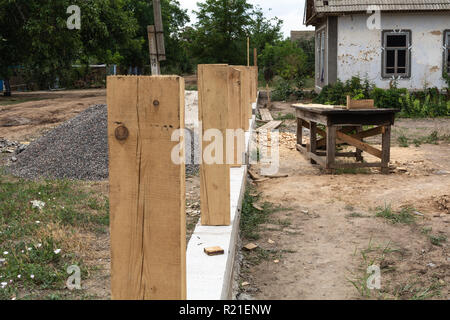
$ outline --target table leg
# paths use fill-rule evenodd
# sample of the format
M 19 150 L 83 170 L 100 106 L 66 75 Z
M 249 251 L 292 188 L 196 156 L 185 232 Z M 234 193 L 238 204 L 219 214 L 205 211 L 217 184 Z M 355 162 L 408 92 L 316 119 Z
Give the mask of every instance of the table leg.
M 356 149 L 356 161 L 363 162 L 362 150 L 357 148 Z M 363 130 L 362 126 L 357 126 L 356 128 L 356 132 L 358 132 L 358 133 L 363 131 Z M 363 142 L 363 141 L 362 137 L 360 140 Z
M 303 132 L 302 124 L 302 120 L 301 118 L 297 118 L 297 144 L 302 145 L 302 130 Z
M 330 171 L 332 171 L 331 164 L 332 166 L 335 162 L 336 144 L 336 127 L 334 126 L 327 126 L 326 129 L 327 134 L 326 149 L 326 168 Z
M 381 171 L 384 175 L 389 173 L 390 150 L 391 127 L 392 126 L 388 125 L 386 127 L 385 125 L 382 134 L 382 156 L 381 163 L 382 163 L 381 167 Z
M 312 121 L 310 123 L 310 152 L 314 154 L 316 154 L 317 144 L 317 123 Z M 316 164 L 316 160 L 315 162 L 313 159 L 309 159 L 312 164 Z

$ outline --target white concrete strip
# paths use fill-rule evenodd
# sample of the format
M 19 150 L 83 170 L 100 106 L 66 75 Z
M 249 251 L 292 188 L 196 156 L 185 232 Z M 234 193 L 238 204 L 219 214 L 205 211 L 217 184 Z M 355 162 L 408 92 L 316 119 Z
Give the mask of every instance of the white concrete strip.
M 230 168 L 230 204 L 231 224 L 228 226 L 202 226 L 199 222 L 196 226 L 194 231 L 188 244 L 186 256 L 187 261 L 187 300 L 218 300 L 231 299 L 233 267 L 239 230 L 240 213 L 245 190 L 245 186 L 247 170 L 247 166 L 244 165 L 238 168 Z M 219 246 L 224 249 L 224 255 L 209 256 L 204 253 L 204 247 Z M 245 144 L 246 150 L 248 150 L 250 137 L 253 131 L 255 120 L 255 115 L 250 121 L 250 131 L 245 133 Z M 256 102 L 251 106 L 256 109 Z

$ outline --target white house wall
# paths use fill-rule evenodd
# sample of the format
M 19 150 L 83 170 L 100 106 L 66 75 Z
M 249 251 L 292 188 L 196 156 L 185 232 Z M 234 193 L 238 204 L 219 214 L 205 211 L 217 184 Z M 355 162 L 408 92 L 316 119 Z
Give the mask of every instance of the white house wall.
M 390 79 L 381 78 L 382 50 L 382 30 L 411 30 L 412 34 L 411 63 L 411 77 L 399 80 L 398 86 L 412 90 L 419 90 L 425 87 L 444 87 L 445 82 L 442 77 L 443 59 L 443 31 L 450 28 L 450 13 L 410 14 L 394 14 L 382 13 L 381 18 L 381 29 L 369 30 L 367 26 L 368 15 L 347 15 L 338 17 L 338 44 L 337 67 L 338 78 L 344 81 L 356 75 L 367 78 L 381 88 L 389 88 Z

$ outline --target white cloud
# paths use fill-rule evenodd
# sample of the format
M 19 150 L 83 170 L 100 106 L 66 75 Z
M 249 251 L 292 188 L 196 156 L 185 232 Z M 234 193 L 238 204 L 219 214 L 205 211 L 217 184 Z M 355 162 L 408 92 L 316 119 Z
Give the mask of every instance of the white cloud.
M 262 9 L 267 18 L 277 17 L 284 21 L 282 29 L 285 37 L 289 36 L 291 30 L 313 30 L 313 28 L 303 25 L 303 17 L 305 0 L 248 0 L 248 2 L 254 5 L 259 5 Z M 192 11 L 198 9 L 197 2 L 204 2 L 197 0 L 180 0 L 181 7 L 188 10 L 188 12 L 191 18 L 191 23 L 195 22 L 195 15 Z

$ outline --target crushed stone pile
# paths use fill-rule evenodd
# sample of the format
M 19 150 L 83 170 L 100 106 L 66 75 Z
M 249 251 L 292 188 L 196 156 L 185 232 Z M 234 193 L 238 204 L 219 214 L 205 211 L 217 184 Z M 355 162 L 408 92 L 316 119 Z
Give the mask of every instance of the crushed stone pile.
M 11 174 L 28 179 L 49 178 L 63 178 L 85 180 L 101 180 L 108 179 L 108 152 L 107 129 L 107 105 L 94 105 L 70 120 L 59 126 L 33 142 L 14 159 L 8 169 Z M 190 175 L 198 173 L 198 165 L 186 164 L 186 174 Z M 194 147 L 193 142 L 191 148 L 193 155 Z

